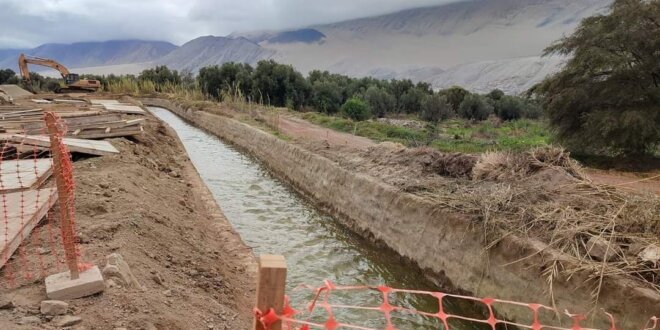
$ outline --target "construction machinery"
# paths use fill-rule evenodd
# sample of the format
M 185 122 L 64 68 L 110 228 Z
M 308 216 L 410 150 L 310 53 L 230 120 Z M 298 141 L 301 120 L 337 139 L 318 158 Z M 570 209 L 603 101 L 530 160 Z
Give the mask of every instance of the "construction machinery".
M 80 79 L 79 75 L 74 73 L 70 73 L 66 67 L 54 60 L 36 57 L 28 56 L 20 53 L 18 64 L 22 78 L 28 88 L 32 90 L 32 85 L 28 68 L 28 64 L 33 64 L 52 68 L 58 71 L 64 80 L 64 87 L 61 87 L 54 92 L 69 92 L 73 91 L 82 92 L 94 92 L 100 89 L 101 85 L 100 81 L 96 80 Z

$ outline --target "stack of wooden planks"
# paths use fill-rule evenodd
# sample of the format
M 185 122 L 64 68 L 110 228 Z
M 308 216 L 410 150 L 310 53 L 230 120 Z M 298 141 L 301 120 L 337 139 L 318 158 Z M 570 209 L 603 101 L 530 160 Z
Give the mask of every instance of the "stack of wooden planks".
M 116 154 L 120 152 L 108 141 L 98 141 L 85 139 L 69 138 L 64 138 L 62 142 L 66 145 L 70 152 L 74 152 L 100 156 Z M 23 149 L 22 152 L 29 152 L 32 150 L 48 150 L 50 147 L 50 138 L 46 135 L 33 135 L 11 134 L 0 134 L 0 140 L 5 141 L 5 143 L 18 149 Z
M 144 118 L 128 119 L 122 119 L 121 114 L 109 113 L 103 113 L 90 116 L 66 117 L 62 118 L 66 125 L 67 131 L 67 136 L 89 139 L 97 139 L 137 135 L 143 132 L 142 124 L 145 120 Z M 45 123 L 41 121 L 34 123 L 27 123 L 22 126 L 26 134 L 43 134 L 45 131 Z

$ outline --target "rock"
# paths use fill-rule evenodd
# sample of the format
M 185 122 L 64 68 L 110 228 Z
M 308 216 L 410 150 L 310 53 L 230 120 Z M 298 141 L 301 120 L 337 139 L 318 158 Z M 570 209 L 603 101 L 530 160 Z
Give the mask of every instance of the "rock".
M 610 242 L 604 238 L 595 236 L 589 239 L 586 244 L 587 253 L 594 259 L 600 261 L 611 261 L 617 258 L 621 253 L 619 246 L 614 242 Z
M 51 251 L 47 248 L 42 247 L 38 247 L 36 250 L 38 254 L 43 255 L 51 253 L 49 252 Z
M 112 197 L 112 193 L 109 191 L 105 191 L 103 194 L 104 197 Z
M 59 327 L 67 327 L 72 326 L 78 324 L 82 322 L 82 318 L 79 316 L 66 315 L 61 317 L 56 321 L 56 325 Z
M 22 317 L 18 322 L 18 324 L 25 325 L 34 325 L 41 324 L 41 320 L 39 317 L 35 316 L 25 316 L 27 317 Z
M 153 275 L 152 278 L 154 281 L 155 282 L 160 285 L 163 285 L 164 281 L 164 279 L 157 273 Z
M 169 172 L 169 175 L 175 178 L 181 177 L 180 176 L 180 174 L 176 171 L 173 170 Z
M 103 183 L 99 183 L 98 185 L 100 188 L 107 189 L 109 188 L 109 184 L 104 182 Z
M 6 310 L 15 308 L 15 305 L 12 300 L 0 298 L 0 310 Z
M 144 288 L 138 281 L 131 271 L 129 265 L 124 261 L 122 256 L 118 253 L 114 253 L 106 256 L 107 263 L 102 272 L 103 276 L 106 278 L 111 278 L 122 283 L 125 287 L 135 287 L 144 290 Z
M 656 265 L 660 264 L 660 247 L 656 245 L 652 244 L 643 249 L 638 255 L 642 261 L 647 262 L 649 262 L 655 265 Z
M 45 300 L 41 302 L 40 309 L 41 314 L 46 315 L 63 315 L 67 313 L 68 309 L 68 303 L 63 301 L 53 300 Z
M 171 297 L 172 295 L 172 290 L 166 290 L 162 292 L 164 293 L 163 294 L 167 297 Z

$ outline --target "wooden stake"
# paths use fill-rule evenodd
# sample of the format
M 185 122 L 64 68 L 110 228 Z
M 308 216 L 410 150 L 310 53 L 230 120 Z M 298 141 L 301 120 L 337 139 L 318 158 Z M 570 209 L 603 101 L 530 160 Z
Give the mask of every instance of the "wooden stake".
M 71 279 L 79 279 L 78 261 L 75 249 L 75 244 L 74 239 L 75 235 L 69 212 L 75 206 L 71 205 L 73 198 L 66 186 L 64 175 L 62 168 L 62 161 L 63 157 L 69 157 L 61 153 L 60 144 L 62 143 L 57 124 L 57 119 L 53 113 L 47 112 L 45 116 L 46 125 L 50 136 L 50 147 L 53 160 L 53 176 L 55 176 L 58 193 L 58 199 L 60 215 L 60 223 L 63 241 L 65 256 Z
M 258 268 L 258 275 L 256 297 L 256 307 L 265 314 L 272 308 L 279 316 L 282 313 L 284 305 L 285 288 L 287 268 L 285 258 L 279 255 L 263 255 L 259 257 Z M 256 330 L 281 330 L 281 320 L 275 323 L 268 329 L 264 329 L 260 322 L 255 319 L 253 328 Z

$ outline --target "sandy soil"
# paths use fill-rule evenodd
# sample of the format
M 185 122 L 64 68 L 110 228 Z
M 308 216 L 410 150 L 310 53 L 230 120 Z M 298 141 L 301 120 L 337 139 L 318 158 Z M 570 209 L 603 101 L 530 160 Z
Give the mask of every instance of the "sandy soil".
M 92 262 L 102 268 L 105 264 L 105 256 L 113 252 L 120 253 L 143 288 L 116 283 L 108 287 L 102 294 L 69 302 L 73 314 L 81 316 L 84 321 L 75 329 L 247 329 L 250 319 L 254 282 L 254 261 L 250 250 L 242 242 L 218 208 L 214 206 L 207 188 L 201 181 L 174 132 L 149 115 L 144 134 L 132 140 L 121 138 L 109 140 L 121 151 L 120 155 L 79 159 L 74 164 L 74 178 L 76 182 L 76 200 L 77 222 L 84 262 Z M 0 291 L 0 300 L 13 300 L 16 308 L 0 310 L 0 329 L 54 328 L 55 321 L 39 315 L 39 303 L 46 299 L 43 279 L 9 290 Z M 16 324 L 24 316 L 38 315 L 43 323 L 39 326 L 25 326 Z M 28 244 L 27 251 L 35 247 Z

